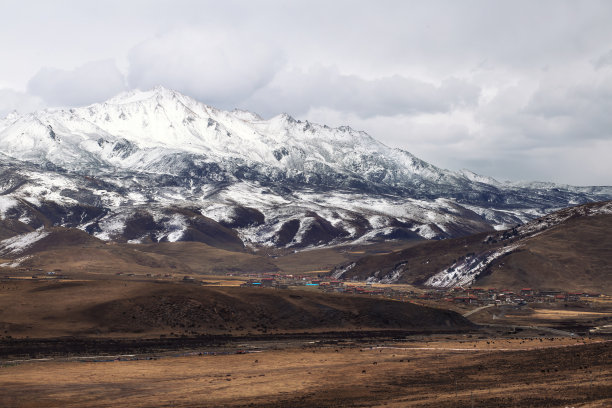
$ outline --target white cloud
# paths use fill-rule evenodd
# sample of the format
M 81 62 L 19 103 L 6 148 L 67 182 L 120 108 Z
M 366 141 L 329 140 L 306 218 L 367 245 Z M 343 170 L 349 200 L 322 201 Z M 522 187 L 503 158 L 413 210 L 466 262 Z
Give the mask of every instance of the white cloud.
M 100 60 L 86 63 L 72 70 L 65 70 L 54 68 L 43 68 L 28 81 L 27 89 L 30 94 L 39 96 L 51 105 L 68 106 L 80 106 L 103 101 L 126 89 L 124 76 L 117 67 L 113 60 Z
M 283 63 L 283 54 L 270 44 L 240 31 L 228 29 L 183 28 L 171 31 L 147 40 L 132 49 L 129 54 L 129 70 L 128 81 L 131 88 L 148 89 L 160 84 L 187 94 L 213 105 L 226 108 L 235 106 L 237 102 L 247 97 L 270 81 Z
M 398 113 L 394 116 L 384 113 L 367 116 L 359 115 L 355 109 L 347 111 L 327 107 L 311 109 L 301 117 L 314 121 L 334 125 L 347 124 L 367 132 L 391 146 L 400 147 L 438 166 L 457 170 L 465 168 L 501 179 L 552 181 L 585 185 L 596 184 L 611 184 L 612 164 L 606 158 L 612 151 L 612 70 L 598 70 L 586 61 L 538 71 L 528 78 L 501 72 L 502 80 L 498 83 L 471 78 L 485 87 L 477 103 L 449 105 L 447 110 Z
M 9 39 L 0 52 L 2 88 L 23 89 L 28 78 L 43 65 L 65 69 L 43 69 L 31 79 L 27 94 L 0 93 L 0 110 L 32 110 L 44 102 L 50 105 L 77 105 L 104 99 L 122 90 L 124 80 L 112 62 L 96 63 L 72 70 L 64 70 L 81 62 L 111 57 L 125 67 L 129 88 L 150 88 L 158 84 L 173 88 L 219 108 L 242 107 L 270 117 L 284 111 L 298 117 L 332 125 L 346 124 L 365 130 L 390 145 L 406 149 L 437 165 L 454 169 L 465 167 L 501 178 L 546 179 L 584 184 L 611 183 L 612 161 L 587 159 L 610 153 L 612 97 L 611 1 L 557 0 L 475 1 L 459 2 L 449 0 L 380 2 L 337 0 L 284 1 L 264 0 L 258 2 L 198 0 L 108 2 L 98 3 L 67 0 L 60 5 L 23 0 L 6 6 L 5 14 L 13 17 L 0 26 L 0 36 Z M 556 172 L 546 166 L 564 168 Z
M 17 91 L 5 88 L 6 89 L 0 89 L 0 118 L 4 117 L 9 113 L 15 111 L 22 113 L 26 113 L 38 110 L 44 108 L 45 104 L 41 98 L 27 94 L 27 93 Z

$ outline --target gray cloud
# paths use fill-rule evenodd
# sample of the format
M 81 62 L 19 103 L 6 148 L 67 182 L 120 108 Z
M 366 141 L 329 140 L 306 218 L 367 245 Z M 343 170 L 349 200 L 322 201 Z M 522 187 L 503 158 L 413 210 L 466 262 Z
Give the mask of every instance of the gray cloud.
M 54 68 L 43 68 L 28 81 L 27 88 L 29 94 L 39 96 L 51 105 L 70 106 L 84 105 L 103 101 L 126 89 L 124 76 L 118 69 L 114 61 L 110 60 L 103 60 L 86 63 L 72 70 L 65 70 Z
M 548 87 L 538 90 L 522 115 L 521 128 L 526 132 L 541 140 L 541 144 L 557 145 L 582 144 L 590 140 L 612 140 L 612 76 L 605 81 L 558 88 Z
M 492 137 L 498 140 L 502 137 L 509 137 L 515 150 L 584 146 L 602 140 L 612 141 L 612 71 L 597 71 L 584 64 L 577 67 L 566 67 L 553 69 L 543 72 L 532 87 L 523 86 L 522 94 L 515 98 L 515 104 L 507 103 L 503 95 L 499 95 L 500 101 L 492 100 L 488 107 L 483 107 L 479 119 L 490 132 Z
M 381 116 L 391 116 L 401 114 L 414 114 L 424 112 L 447 112 L 458 107 L 472 106 L 477 103 L 480 89 L 467 81 L 455 78 L 445 79 L 438 85 L 398 75 L 373 79 L 368 79 L 355 75 L 343 75 L 336 69 L 325 67 L 316 67 L 305 71 L 299 70 L 288 70 L 280 72 L 269 85 L 260 89 L 242 103 L 246 107 L 257 107 L 263 115 L 273 115 L 285 110 L 294 114 L 304 114 L 314 108 L 327 108 L 343 112 L 352 112 L 362 117 Z
M 600 69 L 606 67 L 612 66 L 612 49 L 611 49 L 605 53 L 594 60 L 593 64 L 595 68 Z

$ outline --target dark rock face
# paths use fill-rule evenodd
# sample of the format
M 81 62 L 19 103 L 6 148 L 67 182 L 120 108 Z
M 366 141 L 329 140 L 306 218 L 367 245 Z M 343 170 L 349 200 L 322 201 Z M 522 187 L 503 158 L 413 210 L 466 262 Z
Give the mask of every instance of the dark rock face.
M 381 238 L 389 240 L 415 240 L 422 239 L 418 234 L 406 228 L 400 228 L 394 228 L 388 233 L 384 235 L 381 235 Z
M 3 220 L 0 220 L 0 241 L 14 236 L 20 234 L 30 232 L 34 229 L 32 227 L 15 219 L 7 219 Z
M 129 217 L 126 221 L 123 233 L 123 237 L 127 240 L 131 240 L 138 239 L 146 235 L 148 235 L 151 240 L 155 241 L 154 233 L 160 231 L 161 229 L 160 225 L 156 222 L 151 214 L 144 212 L 136 212 Z
M 287 221 L 283 224 L 281 228 L 277 233 L 274 240 L 277 246 L 285 246 L 289 244 L 294 238 L 300 227 L 300 221 L 296 219 Z
M 141 210 L 131 215 L 125 222 L 125 228 L 121 235 L 122 240 L 138 240 L 142 242 L 166 242 L 170 240 L 201 242 L 219 248 L 240 251 L 244 249 L 244 244 L 233 230 L 224 226 L 209 218 L 205 217 L 191 209 L 185 208 L 167 208 L 163 210 L 163 215 L 156 220 L 153 215 L 145 210 Z M 172 223 L 178 220 L 179 224 L 173 227 Z M 177 234 L 172 237 L 172 233 Z
M 346 236 L 349 234 L 344 230 L 333 226 L 330 222 L 314 213 L 311 213 L 307 218 L 308 226 L 305 230 L 300 244 L 304 246 L 313 245 L 319 245 L 329 243 L 335 239 L 341 238 Z
M 182 236 L 182 241 L 193 241 L 205 243 L 209 245 L 229 250 L 240 251 L 244 249 L 244 244 L 238 236 L 236 232 L 230 229 L 225 227 L 211 219 L 200 215 L 188 219 L 189 226 Z
M 265 222 L 265 217 L 263 213 L 256 209 L 247 207 L 239 206 L 234 206 L 228 220 L 224 220 L 220 221 L 220 224 L 228 228 L 241 228 L 260 225 Z
M 27 225 L 34 228 L 58 226 L 71 227 L 76 227 L 85 223 L 89 223 L 103 216 L 107 213 L 107 209 L 88 205 L 75 204 L 69 205 L 62 205 L 52 201 L 45 201 L 35 204 L 22 199 L 17 205 L 8 209 L 5 215 L 7 219 L 18 220 L 27 220 Z

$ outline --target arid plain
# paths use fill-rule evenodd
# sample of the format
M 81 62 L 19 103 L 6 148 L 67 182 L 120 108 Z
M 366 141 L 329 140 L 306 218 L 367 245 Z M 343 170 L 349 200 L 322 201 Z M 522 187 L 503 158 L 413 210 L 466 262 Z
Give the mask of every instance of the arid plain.
M 357 343 L 348 341 L 329 344 L 314 342 L 299 346 L 283 344 L 261 350 L 240 351 L 220 350 L 215 354 L 201 355 L 196 351 L 152 356 L 115 356 L 34 361 L 15 363 L 4 362 L 0 374 L 3 390 L 0 402 L 4 406 L 41 407 L 96 407 L 100 406 L 169 407 L 242 407 L 246 406 L 275 407 L 347 406 L 438 407 L 561 407 L 570 406 L 607 407 L 612 403 L 611 384 L 612 378 L 612 343 L 586 339 L 503 339 L 491 340 L 442 338 L 438 339 L 414 339 L 407 341 Z
M 101 406 L 168 407 L 307 407 L 318 406 L 519 407 L 566 406 L 607 407 L 612 403 L 612 343 L 608 334 L 572 335 L 552 327 L 583 327 L 611 316 L 610 301 L 598 299 L 587 306 L 562 305 L 502 311 L 499 307 L 483 309 L 469 316 L 474 325 L 460 316 L 477 308 L 469 305 L 452 305 L 455 312 L 439 309 L 440 303 L 423 301 L 431 308 L 380 298 L 325 294 L 315 290 L 248 289 L 235 287 L 237 281 L 222 276 L 210 286 L 193 285 L 177 279 L 165 282 L 127 277 L 61 280 L 6 279 L 1 283 L 2 357 L 0 363 L 1 405 L 7 407 L 97 407 Z M 166 298 L 175 308 L 153 307 Z

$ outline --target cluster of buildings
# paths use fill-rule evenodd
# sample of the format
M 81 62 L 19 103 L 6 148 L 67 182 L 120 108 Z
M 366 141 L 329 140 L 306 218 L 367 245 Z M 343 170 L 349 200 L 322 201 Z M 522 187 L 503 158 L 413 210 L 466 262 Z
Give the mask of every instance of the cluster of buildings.
M 254 276 L 240 286 L 245 287 L 264 287 L 282 289 L 286 289 L 293 287 L 313 288 L 328 293 L 339 293 L 377 296 L 381 296 L 398 300 L 408 300 L 417 296 L 417 292 L 398 289 L 390 287 L 376 287 L 369 283 L 359 284 L 355 282 L 347 283 L 343 281 L 329 278 L 314 278 L 306 276 L 280 275 L 269 274 L 255 278 Z
M 317 289 L 329 293 L 338 293 L 377 296 L 403 301 L 415 300 L 428 301 L 444 301 L 461 304 L 485 305 L 490 304 L 516 304 L 566 302 L 577 302 L 601 296 L 599 293 L 575 292 L 570 292 L 558 290 L 538 290 L 531 288 L 523 288 L 517 291 L 508 289 L 468 287 L 457 287 L 450 289 L 434 289 L 423 292 L 417 292 L 398 286 L 389 285 L 384 287 L 371 285 L 371 283 L 349 282 L 328 277 L 323 278 L 304 275 L 288 275 L 276 273 L 250 274 L 247 281 L 239 286 L 246 287 L 285 289 L 300 287 Z M 59 269 L 51 272 L 41 273 L 32 276 L 32 278 L 64 278 Z M 210 284 L 196 279 L 190 276 L 184 276 L 181 280 L 185 283 Z M 147 274 L 146 277 L 174 279 L 173 274 L 155 275 Z M 117 271 L 117 275 L 135 276 L 132 272 L 127 274 Z
M 470 288 L 456 287 L 447 291 L 434 291 L 426 292 L 418 297 L 422 299 L 437 299 L 455 303 L 478 304 L 490 304 L 494 303 L 499 304 L 510 303 L 514 304 L 535 303 L 572 302 L 600 296 L 598 293 L 570 292 L 557 290 L 538 290 L 531 288 L 523 288 L 519 291 L 514 291 L 509 289 L 483 288 Z
M 291 287 L 312 287 L 330 293 L 341 293 L 361 295 L 375 295 L 402 301 L 413 300 L 435 300 L 459 303 L 482 305 L 491 304 L 514 304 L 537 303 L 572 302 L 584 300 L 588 298 L 599 297 L 599 293 L 571 292 L 556 290 L 538 290 L 531 288 L 523 288 L 518 291 L 506 289 L 467 287 L 469 288 L 457 287 L 447 290 L 432 290 L 421 293 L 399 287 L 395 288 L 391 285 L 383 287 L 377 287 L 368 283 L 360 284 L 356 282 L 346 282 L 329 278 L 313 278 L 305 276 L 299 276 L 275 274 L 269 274 L 252 278 L 240 286 L 247 287 L 262 287 L 284 289 Z

